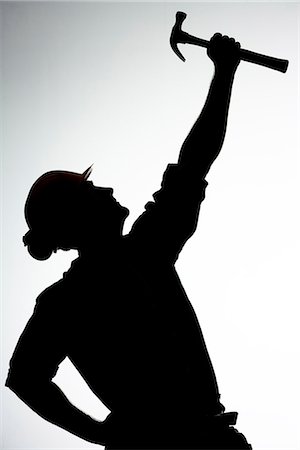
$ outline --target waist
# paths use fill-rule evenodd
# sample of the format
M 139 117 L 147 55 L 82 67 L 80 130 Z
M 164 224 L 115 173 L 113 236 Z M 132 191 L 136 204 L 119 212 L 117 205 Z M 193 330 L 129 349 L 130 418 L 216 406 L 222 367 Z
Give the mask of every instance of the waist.
M 183 410 L 181 407 L 169 409 L 170 408 L 142 409 L 140 408 L 115 411 L 110 414 L 106 420 L 113 426 L 125 428 L 127 427 L 131 428 L 132 424 L 136 427 L 146 428 L 150 425 L 152 430 L 161 427 L 165 429 L 169 426 L 173 429 L 177 426 L 193 429 L 199 430 L 199 427 L 205 427 L 225 424 L 226 425 L 235 425 L 237 418 L 237 412 L 231 412 L 225 413 L 223 404 L 218 403 L 213 412 L 212 411 L 194 410 Z
M 112 448 L 116 444 L 118 448 L 128 448 L 143 448 L 138 446 L 144 444 L 145 438 L 148 445 L 153 445 L 153 448 L 160 448 L 156 446 L 160 444 L 162 449 L 166 444 L 174 446 L 179 445 L 179 448 L 188 448 L 188 444 L 200 442 L 208 435 L 213 434 L 218 430 L 218 434 L 230 428 L 231 425 L 235 425 L 237 418 L 237 412 L 222 413 L 214 416 L 199 415 L 191 420 L 186 420 L 186 416 L 182 414 L 174 421 L 166 414 L 164 420 L 156 415 L 149 417 L 149 415 L 144 415 L 137 412 L 136 416 L 128 418 L 123 417 L 123 419 L 112 414 L 106 420 L 111 432 L 111 438 L 107 444 Z M 117 443 L 122 446 L 118 447 Z

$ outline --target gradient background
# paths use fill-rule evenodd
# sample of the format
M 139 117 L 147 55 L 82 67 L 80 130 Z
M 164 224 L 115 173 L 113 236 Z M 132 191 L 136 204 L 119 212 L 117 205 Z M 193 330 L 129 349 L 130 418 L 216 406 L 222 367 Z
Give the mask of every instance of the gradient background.
M 8 363 L 19 336 L 32 312 L 38 293 L 62 276 L 77 252 L 60 252 L 44 263 L 33 260 L 22 245 L 22 237 L 27 230 L 22 209 L 28 192 L 37 177 L 48 170 L 61 169 L 81 172 L 94 162 L 92 178 L 95 184 L 114 187 L 116 198 L 130 209 L 131 214 L 126 223 L 126 232 L 158 187 L 167 163 L 176 161 L 180 146 L 202 107 L 214 71 L 204 49 L 190 46 L 180 47 L 188 61 L 182 63 L 169 48 L 169 37 L 176 11 L 183 10 L 188 14 L 183 29 L 207 40 L 216 31 L 236 37 L 244 48 L 291 60 L 288 72 L 284 74 L 251 64 L 241 63 L 235 80 L 226 139 L 222 152 L 209 174 L 206 200 L 202 206 L 198 230 L 186 246 L 177 264 L 179 274 L 198 316 L 215 369 L 226 411 L 239 411 L 237 428 L 243 432 L 256 450 L 299 450 L 299 333 L 298 329 L 299 271 L 299 171 L 297 154 L 299 35 L 299 3 L 59 3 L 1 2 L 1 61 L 3 170 L 2 315 L 2 387 L 8 370 Z M 8 389 L 3 389 L 2 449 L 71 449 L 98 448 L 48 423 L 35 414 Z M 68 360 L 62 363 L 56 380 L 74 404 L 101 421 L 109 412 L 90 392 Z

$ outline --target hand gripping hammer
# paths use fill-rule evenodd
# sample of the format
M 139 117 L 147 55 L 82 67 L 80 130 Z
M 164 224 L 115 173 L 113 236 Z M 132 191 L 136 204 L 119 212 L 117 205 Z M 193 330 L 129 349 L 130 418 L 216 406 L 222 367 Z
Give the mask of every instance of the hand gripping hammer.
M 185 59 L 179 50 L 177 46 L 178 43 L 183 44 L 191 44 L 200 46 L 205 47 L 209 47 L 210 42 L 206 40 L 198 38 L 189 34 L 185 32 L 181 29 L 182 24 L 186 17 L 186 13 L 182 12 L 176 12 L 176 21 L 171 33 L 170 42 L 172 49 L 181 60 L 185 61 Z M 250 62 L 283 72 L 284 73 L 286 72 L 288 65 L 288 60 L 281 59 L 272 57 L 246 50 L 240 48 L 240 56 L 241 60 Z

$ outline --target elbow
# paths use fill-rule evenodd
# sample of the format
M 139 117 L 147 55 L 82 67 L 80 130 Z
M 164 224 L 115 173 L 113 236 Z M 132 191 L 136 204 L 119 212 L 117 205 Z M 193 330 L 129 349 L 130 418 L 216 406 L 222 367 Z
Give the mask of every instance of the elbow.
M 27 403 L 33 396 L 35 391 L 34 387 L 35 383 L 31 380 L 29 378 L 25 377 L 21 374 L 13 373 L 10 371 L 6 380 L 5 385 L 7 387 L 13 392 L 20 398 Z
M 23 379 L 17 376 L 13 376 L 9 373 L 5 383 L 6 388 L 7 387 L 13 392 L 21 398 L 23 398 L 25 391 L 28 391 L 28 385 L 26 388 L 26 384 Z
M 10 370 L 7 377 L 5 384 L 6 387 L 13 391 L 17 391 L 19 388 L 21 384 L 20 377 L 19 377 L 12 373 L 12 371 Z

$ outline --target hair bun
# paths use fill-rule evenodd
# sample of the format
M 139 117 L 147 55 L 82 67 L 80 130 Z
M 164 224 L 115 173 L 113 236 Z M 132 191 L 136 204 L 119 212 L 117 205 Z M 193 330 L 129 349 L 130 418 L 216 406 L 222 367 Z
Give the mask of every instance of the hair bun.
M 38 260 L 45 260 L 49 258 L 54 250 L 53 245 L 49 241 L 49 239 L 47 243 L 47 237 L 41 235 L 35 231 L 31 229 L 24 235 L 23 240 L 25 246 L 26 246 L 29 253 L 32 257 Z

